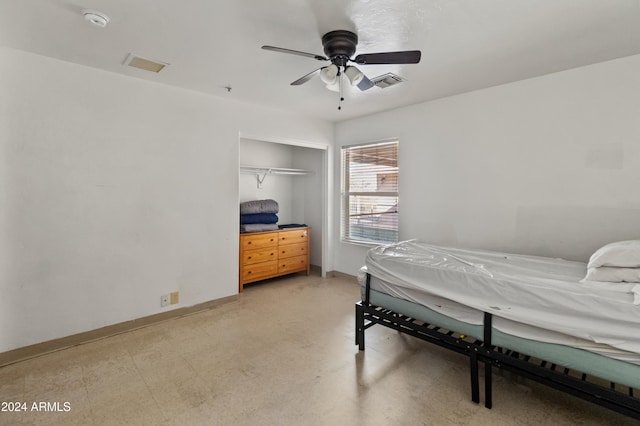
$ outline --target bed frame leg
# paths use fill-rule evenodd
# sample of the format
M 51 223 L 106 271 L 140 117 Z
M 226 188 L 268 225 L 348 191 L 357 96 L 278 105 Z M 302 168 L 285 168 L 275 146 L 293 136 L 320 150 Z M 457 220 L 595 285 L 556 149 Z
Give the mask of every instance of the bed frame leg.
M 485 407 L 491 410 L 492 406 L 492 364 L 490 360 L 485 360 Z
M 485 364 L 485 407 L 489 409 L 492 407 L 492 362 L 490 358 L 485 358 L 484 362 Z M 486 351 L 490 351 L 492 343 L 491 344 L 492 330 L 492 314 L 485 312 L 484 315 L 484 340 L 483 345 Z
M 475 403 L 479 403 L 479 382 L 478 363 L 478 359 L 476 351 L 471 351 L 470 356 L 470 363 L 471 385 L 472 401 Z
M 365 333 L 364 312 L 363 308 L 360 304 L 356 304 L 355 327 L 355 344 L 359 346 L 359 350 L 362 351 L 365 349 Z

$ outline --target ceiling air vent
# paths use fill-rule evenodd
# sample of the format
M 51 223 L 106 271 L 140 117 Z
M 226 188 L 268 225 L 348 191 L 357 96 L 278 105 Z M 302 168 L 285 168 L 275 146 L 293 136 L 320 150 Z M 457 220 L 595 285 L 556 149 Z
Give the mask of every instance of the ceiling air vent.
M 388 73 L 372 78 L 371 80 L 377 87 L 382 88 L 386 88 L 400 83 L 406 81 L 405 79 L 399 76 L 392 73 Z
M 158 73 L 163 69 L 169 64 L 151 60 L 141 57 L 131 53 L 127 57 L 124 63 L 126 65 L 148 71 Z

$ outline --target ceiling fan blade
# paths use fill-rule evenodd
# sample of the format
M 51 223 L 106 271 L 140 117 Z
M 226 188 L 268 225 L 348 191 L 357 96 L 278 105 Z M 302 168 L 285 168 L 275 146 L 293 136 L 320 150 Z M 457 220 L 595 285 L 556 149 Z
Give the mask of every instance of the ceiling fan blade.
M 415 64 L 420 62 L 421 56 L 421 51 L 417 50 L 413 50 L 411 51 L 385 52 L 381 53 L 362 54 L 357 56 L 353 61 L 360 65 L 371 64 Z
M 293 54 L 301 56 L 309 57 L 315 59 L 324 61 L 329 60 L 323 56 L 310 53 L 293 50 L 289 49 L 264 45 L 266 46 L 262 46 L 262 49 L 267 50 L 284 53 Z
M 311 72 L 295 81 L 289 84 L 294 85 L 300 85 L 305 83 L 320 74 L 320 73 L 323 68 L 319 68 Z
M 366 75 L 363 75 L 363 79 L 357 84 L 357 86 L 362 92 L 371 88 L 375 85 L 371 80 L 366 77 Z

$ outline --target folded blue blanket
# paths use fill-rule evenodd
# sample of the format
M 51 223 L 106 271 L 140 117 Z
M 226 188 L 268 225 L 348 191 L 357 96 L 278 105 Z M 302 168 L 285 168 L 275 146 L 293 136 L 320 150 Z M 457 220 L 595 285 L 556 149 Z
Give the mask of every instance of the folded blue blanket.
M 256 214 L 240 214 L 240 224 L 274 224 L 278 222 L 278 216 L 273 213 L 260 213 Z
M 240 214 L 243 215 L 249 214 L 272 213 L 274 214 L 279 212 L 279 205 L 275 200 L 269 199 L 264 200 L 256 200 L 240 203 Z

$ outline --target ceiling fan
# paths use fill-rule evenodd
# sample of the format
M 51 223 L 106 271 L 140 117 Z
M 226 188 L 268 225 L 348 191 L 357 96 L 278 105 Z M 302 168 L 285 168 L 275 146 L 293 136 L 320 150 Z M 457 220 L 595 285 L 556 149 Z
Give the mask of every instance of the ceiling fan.
M 357 68 L 349 63 L 355 63 L 359 65 L 386 64 L 415 64 L 420 62 L 421 52 L 417 50 L 360 54 L 353 58 L 358 41 L 357 35 L 351 31 L 343 30 L 335 30 L 322 35 L 322 43 L 326 57 L 321 55 L 265 45 L 262 49 L 308 57 L 321 61 L 331 61 L 329 65 L 319 68 L 292 82 L 291 85 L 301 85 L 319 75 L 329 90 L 340 92 L 340 101 L 345 100 L 342 96 L 342 74 L 346 75 L 352 86 L 356 86 L 363 91 L 369 89 L 375 85 L 368 77 Z

